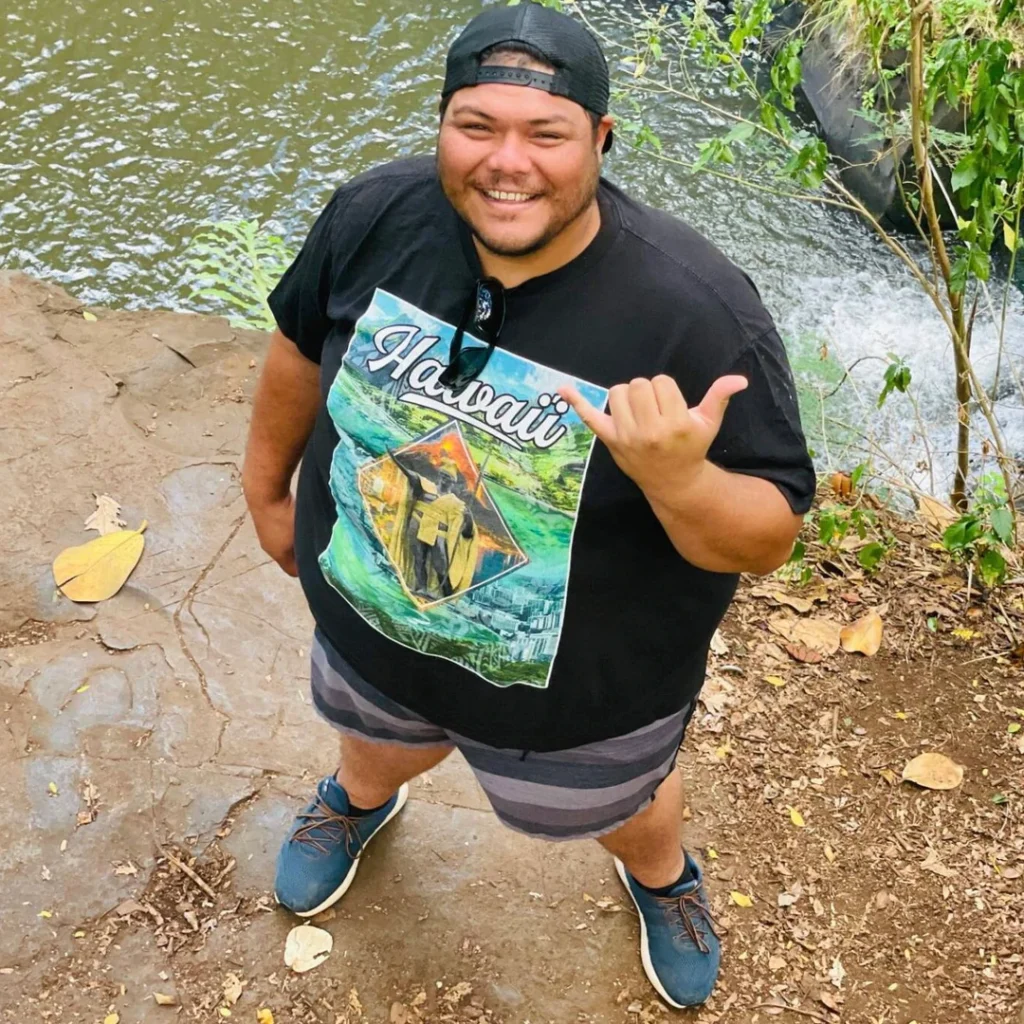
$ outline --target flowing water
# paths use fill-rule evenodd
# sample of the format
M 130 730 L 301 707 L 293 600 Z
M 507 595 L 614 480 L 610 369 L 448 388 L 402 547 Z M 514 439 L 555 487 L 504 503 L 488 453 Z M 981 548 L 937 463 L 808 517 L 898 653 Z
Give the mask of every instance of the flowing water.
M 191 299 L 185 249 L 203 221 L 233 218 L 269 220 L 297 249 L 311 221 L 337 183 L 381 161 L 432 149 L 445 49 L 461 25 L 479 9 L 478 0 L 349 0 L 326 7 L 312 0 L 97 0 L 56 4 L 46 0 L 9 0 L 0 16 L 0 265 L 56 280 L 89 304 L 224 311 Z M 813 389 L 840 383 L 843 367 L 867 355 L 835 397 L 805 402 L 805 424 L 822 468 L 859 461 L 837 447 L 845 432 L 831 421 L 843 421 L 877 438 L 876 467 L 891 476 L 898 468 L 929 490 L 933 482 L 922 461 L 932 454 L 938 493 L 946 487 L 953 437 L 951 347 L 938 317 L 896 259 L 851 215 L 758 192 L 747 192 L 712 176 L 697 175 L 630 149 L 621 138 L 606 166 L 607 174 L 644 200 L 684 217 L 754 277 L 786 340 L 797 375 Z M 692 160 L 698 144 L 720 128 L 700 107 L 653 101 L 645 109 L 669 152 Z M 1013 292 L 998 414 L 1014 452 L 1024 453 L 1024 405 L 1004 368 L 1009 360 L 1024 374 L 1024 311 Z M 889 351 L 910 362 L 920 415 L 898 394 L 878 413 L 872 411 Z M 984 309 L 977 320 L 976 359 L 983 378 L 991 379 L 996 359 L 996 330 Z M 599 26 L 619 36 L 605 4 L 591 2 L 586 8 Z M 704 78 L 706 92 L 724 104 L 736 103 L 718 83 Z

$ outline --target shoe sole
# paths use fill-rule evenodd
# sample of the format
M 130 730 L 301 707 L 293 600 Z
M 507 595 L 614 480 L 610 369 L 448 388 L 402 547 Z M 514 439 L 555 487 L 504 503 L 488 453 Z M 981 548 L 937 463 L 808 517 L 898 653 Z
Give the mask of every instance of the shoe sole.
M 627 879 L 627 874 L 623 863 L 618 858 L 614 858 L 615 867 L 620 879 L 636 908 L 640 924 L 640 951 L 642 963 L 647 977 L 662 999 L 672 1007 L 678 1009 L 685 1009 L 690 1008 L 685 1004 L 681 1004 L 672 999 L 665 990 L 654 969 L 650 956 L 647 929 L 645 919 L 631 887 Z
M 403 809 L 408 799 L 409 793 L 408 784 L 403 783 L 398 792 L 396 804 L 374 832 L 367 838 L 359 855 L 355 858 L 349 871 L 339 886 L 329 897 L 316 907 L 311 910 L 302 912 L 292 911 L 298 916 L 304 918 L 313 917 L 329 908 L 343 897 L 350 887 L 356 875 L 362 856 L 372 839 L 383 830 L 386 825 Z

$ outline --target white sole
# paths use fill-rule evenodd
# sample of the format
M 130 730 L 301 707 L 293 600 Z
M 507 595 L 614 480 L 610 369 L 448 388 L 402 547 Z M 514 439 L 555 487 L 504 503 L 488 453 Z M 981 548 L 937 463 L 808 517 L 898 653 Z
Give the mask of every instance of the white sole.
M 640 924 L 640 952 L 642 962 L 647 978 L 663 1000 L 670 1006 L 677 1009 L 686 1009 L 691 1008 L 684 1004 L 680 1004 L 675 1001 L 667 994 L 654 969 L 651 961 L 646 923 L 640 907 L 627 880 L 627 874 L 624 865 L 618 858 L 614 858 L 615 867 L 620 879 L 636 908 Z
M 398 792 L 395 805 L 374 833 L 368 838 L 359 854 L 354 860 L 349 871 L 339 886 L 329 897 L 316 907 L 311 910 L 303 912 L 291 911 L 298 916 L 304 918 L 313 917 L 329 908 L 343 897 L 350 887 L 356 875 L 362 856 L 370 842 L 403 808 L 408 800 L 409 792 L 408 784 L 403 783 Z

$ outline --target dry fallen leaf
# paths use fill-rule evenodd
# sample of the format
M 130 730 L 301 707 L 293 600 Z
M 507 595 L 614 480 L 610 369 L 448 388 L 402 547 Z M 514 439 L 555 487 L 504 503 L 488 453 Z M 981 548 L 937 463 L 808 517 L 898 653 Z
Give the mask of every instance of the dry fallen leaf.
M 329 955 L 333 946 L 333 938 L 329 932 L 311 925 L 300 925 L 293 928 L 287 936 L 284 954 L 284 963 L 298 974 L 308 971 L 322 963 Z
M 261 1008 L 257 1010 L 257 1024 L 275 1024 L 273 1014 L 271 1010 L 267 1008 Z
M 228 1006 L 232 1006 L 236 1004 L 242 994 L 244 983 L 235 973 L 228 973 L 223 983 L 223 995 L 224 1001 Z
M 840 637 L 843 650 L 849 653 L 858 652 L 868 656 L 875 656 L 881 645 L 883 626 L 883 621 L 876 611 L 871 610 L 851 624 L 843 628 L 840 633 Z
M 717 628 L 712 637 L 710 644 L 711 652 L 717 655 L 724 655 L 729 653 L 729 647 L 721 633 Z
M 934 849 L 929 848 L 928 853 L 924 861 L 920 862 L 919 866 L 921 869 L 930 871 L 942 877 L 951 878 L 957 876 L 957 872 L 947 867 L 940 862 Z
M 128 525 L 120 517 L 121 505 L 107 494 L 94 495 L 97 507 L 84 522 L 85 530 L 95 530 L 102 536 L 115 532 Z
M 82 312 L 82 316 L 85 321 L 90 322 L 96 322 L 97 320 L 96 315 L 87 310 Z M 105 1021 L 105 1024 L 109 1024 L 109 1021 Z
M 768 963 L 769 970 L 774 971 L 783 969 L 787 966 L 787 962 L 783 957 L 777 956 L 770 956 Z
M 56 584 L 67 597 L 76 602 L 98 602 L 114 596 L 122 587 L 141 558 L 145 544 L 143 533 L 147 524 L 144 520 L 138 530 L 122 530 L 99 537 L 85 544 L 68 548 L 61 552 L 53 562 L 53 573 Z
M 177 1001 L 174 996 L 156 992 L 153 993 L 153 998 L 157 1005 L 166 1006 L 177 1006 Z
M 115 1013 L 108 1014 L 104 1019 L 103 1024 L 119 1024 L 120 1019 L 119 1014 Z
M 741 892 L 735 890 L 730 892 L 730 901 L 737 906 L 745 908 L 749 908 L 753 906 L 753 901 L 751 897 Z
M 390 1024 L 413 1024 L 417 1019 L 412 1011 L 402 1004 L 396 1002 L 392 1004 L 390 1011 Z
M 846 972 L 839 958 L 836 957 L 830 970 L 828 975 L 833 985 L 837 988 L 841 988 Z
M 829 844 L 825 844 L 824 851 L 825 856 L 829 863 L 834 863 L 836 859 L 836 855 L 833 849 Z
M 934 752 L 925 752 L 912 759 L 905 767 L 902 774 L 902 779 L 933 790 L 949 790 L 958 787 L 963 780 L 963 768 L 944 755 Z
M 821 663 L 824 659 L 824 655 L 804 645 L 787 642 L 783 645 L 785 649 L 794 659 L 803 663 L 812 664 Z
M 794 807 L 788 807 L 790 819 L 793 825 L 800 828 L 805 827 L 805 821 L 799 810 Z
M 776 675 L 765 675 L 764 681 L 775 687 L 781 687 L 785 685 L 786 681 L 784 678 Z
M 926 524 L 941 532 L 945 531 L 957 518 L 957 513 L 948 506 L 928 496 L 922 496 L 919 501 L 919 516 Z

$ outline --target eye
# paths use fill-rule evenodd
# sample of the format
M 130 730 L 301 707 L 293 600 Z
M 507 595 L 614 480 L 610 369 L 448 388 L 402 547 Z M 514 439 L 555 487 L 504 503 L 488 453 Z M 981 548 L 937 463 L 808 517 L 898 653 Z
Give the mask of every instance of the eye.
M 469 131 L 490 132 L 490 129 L 488 125 L 480 123 L 465 123 L 460 125 L 459 124 L 460 130 Z
M 557 133 L 551 132 L 542 132 L 536 134 L 534 138 L 545 141 L 563 141 L 563 136 Z

